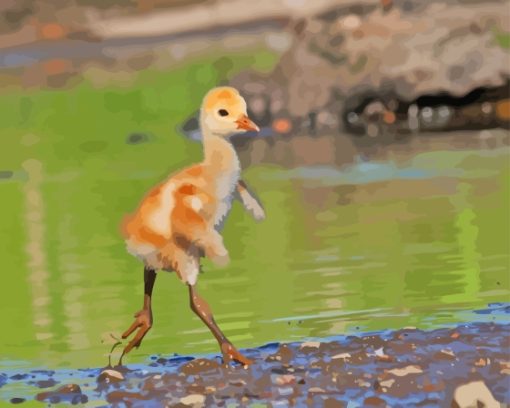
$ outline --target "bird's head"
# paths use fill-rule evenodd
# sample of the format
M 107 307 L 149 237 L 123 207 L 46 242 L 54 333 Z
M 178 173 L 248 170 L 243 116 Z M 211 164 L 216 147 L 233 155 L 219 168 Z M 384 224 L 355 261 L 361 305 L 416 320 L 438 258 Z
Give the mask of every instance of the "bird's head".
M 203 130 L 215 135 L 223 137 L 227 137 L 239 133 L 243 133 L 247 131 L 259 131 L 258 127 L 247 115 L 247 106 L 244 99 L 235 88 L 229 87 L 219 87 L 211 89 L 204 98 L 201 109 L 201 123 Z

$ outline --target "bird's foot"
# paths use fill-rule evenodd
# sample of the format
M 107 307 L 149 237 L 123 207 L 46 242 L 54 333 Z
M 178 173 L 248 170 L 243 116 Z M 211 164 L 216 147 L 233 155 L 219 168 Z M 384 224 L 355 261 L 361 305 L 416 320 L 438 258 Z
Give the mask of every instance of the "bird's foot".
M 229 342 L 226 342 L 221 344 L 221 351 L 223 356 L 223 360 L 225 364 L 229 364 L 229 363 L 234 361 L 244 366 L 249 366 L 254 362 L 244 356 Z
M 144 337 L 151 328 L 152 326 L 152 311 L 149 309 L 144 309 L 134 314 L 135 320 L 131 325 L 122 335 L 122 339 L 128 338 L 134 331 L 138 329 L 138 330 L 133 338 L 125 347 L 123 351 L 119 361 L 119 365 L 122 365 L 122 358 L 134 348 L 138 348 L 141 344 Z

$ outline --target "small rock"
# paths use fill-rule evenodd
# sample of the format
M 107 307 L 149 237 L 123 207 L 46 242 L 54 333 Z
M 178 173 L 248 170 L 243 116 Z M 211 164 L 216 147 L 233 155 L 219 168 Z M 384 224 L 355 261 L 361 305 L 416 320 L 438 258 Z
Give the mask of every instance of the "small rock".
M 338 359 L 345 360 L 351 358 L 351 357 L 350 353 L 341 353 L 336 355 L 335 355 L 331 357 L 333 361 Z
M 434 354 L 434 358 L 440 360 L 455 360 L 456 358 L 455 353 L 454 355 L 453 351 L 446 349 L 442 349 L 441 351 L 437 352 Z
M 388 373 L 394 375 L 398 377 L 402 377 L 411 374 L 419 374 L 423 373 L 423 370 L 418 366 L 414 365 L 410 365 L 405 367 L 400 368 L 396 368 L 389 370 L 385 371 Z
M 383 355 L 378 355 L 376 356 L 376 360 L 380 362 L 393 362 L 394 360 L 395 359 L 391 356 L 385 354 Z
M 321 342 L 318 342 L 315 341 L 311 342 L 305 342 L 301 344 L 300 348 L 303 349 L 308 349 L 306 348 L 313 349 L 317 349 L 321 346 Z
M 327 398 L 324 402 L 324 408 L 341 408 L 345 407 L 345 404 L 343 402 L 336 400 L 333 398 Z
M 501 405 L 494 397 L 483 381 L 476 381 L 461 385 L 455 389 L 451 406 L 453 408 L 467 408 L 474 407 L 499 408 Z
M 52 378 L 51 378 L 47 380 L 41 380 L 36 382 L 36 385 L 40 388 L 49 388 L 54 386 L 58 383 Z
M 187 396 L 180 399 L 180 402 L 185 405 L 188 406 L 195 408 L 200 408 L 204 406 L 206 397 L 204 395 L 196 394 L 191 394 Z
M 234 386 L 246 386 L 247 382 L 241 379 L 233 379 L 235 380 L 230 380 L 229 383 L 230 384 Z
M 355 380 L 355 383 L 359 386 L 357 387 L 362 387 L 366 388 L 370 387 L 370 383 L 366 381 L 361 378 L 359 378 Z
M 66 394 L 81 393 L 81 388 L 76 384 L 68 384 L 62 386 L 55 391 L 61 394 Z
M 364 400 L 364 405 L 369 406 L 384 407 L 386 406 L 386 402 L 382 399 L 378 397 L 374 396 L 373 397 L 369 397 Z
M 123 374 L 116 370 L 110 369 L 104 369 L 100 374 L 97 379 L 97 381 L 101 383 L 103 382 L 108 384 L 111 383 L 116 383 L 124 380 L 125 379 L 123 375 Z
M 12 376 L 11 375 L 10 379 L 15 380 L 23 380 L 29 377 L 28 376 L 27 374 L 16 374 Z
M 460 337 L 460 334 L 457 332 L 453 332 L 450 336 L 451 338 L 456 339 Z
M 317 393 L 317 394 L 321 393 L 325 393 L 325 390 L 319 387 L 311 387 L 308 391 L 308 393 Z
M 387 379 L 389 380 L 380 381 L 379 383 L 381 387 L 389 388 L 395 383 L 395 379 Z
M 296 379 L 294 375 L 286 374 L 287 375 L 282 375 L 275 377 L 274 382 L 275 384 L 280 385 L 294 384 Z
M 394 360 L 392 356 L 387 355 L 384 353 L 384 349 L 382 347 L 380 348 L 375 350 L 375 352 L 376 360 L 382 362 L 391 362 Z
M 108 402 L 113 403 L 122 403 L 120 402 L 126 403 L 126 401 L 135 400 L 146 400 L 150 398 L 148 396 L 139 392 L 129 392 L 120 390 L 116 390 L 107 394 L 106 398 Z

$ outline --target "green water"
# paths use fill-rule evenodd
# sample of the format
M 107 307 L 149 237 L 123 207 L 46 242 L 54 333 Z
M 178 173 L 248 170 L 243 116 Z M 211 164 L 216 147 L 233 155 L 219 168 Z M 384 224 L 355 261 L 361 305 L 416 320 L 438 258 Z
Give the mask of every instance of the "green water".
M 259 193 L 267 212 L 267 220 L 257 225 L 236 203 L 223 233 L 233 262 L 221 270 L 204 261 L 204 272 L 199 279 L 199 290 L 211 305 L 218 323 L 237 346 L 250 347 L 277 340 L 291 340 L 406 326 L 432 327 L 459 320 L 458 310 L 480 308 L 493 301 L 509 301 L 509 150 L 504 147 L 488 150 L 444 150 L 416 152 L 410 160 L 377 162 L 339 169 L 256 166 L 245 170 L 245 179 Z M 1 261 L 0 304 L 2 327 L 0 331 L 0 365 L 76 366 L 104 366 L 109 345 L 101 341 L 126 329 L 142 302 L 142 266 L 126 252 L 117 228 L 124 213 L 133 209 L 144 192 L 174 169 L 200 159 L 200 146 L 185 140 L 174 131 L 175 125 L 193 110 L 204 91 L 219 80 L 216 70 L 189 65 L 169 74 L 143 77 L 128 90 L 114 85 L 99 90 L 87 83 L 67 91 L 40 91 L 26 94 L 13 90 L 0 95 L 1 126 L 0 141 L 0 235 Z M 154 292 L 154 327 L 139 350 L 133 351 L 126 362 L 141 361 L 151 354 L 216 352 L 217 347 L 211 335 L 189 309 L 186 288 L 173 274 L 159 273 Z M 148 143 L 126 144 L 126 137 L 132 131 L 143 131 L 150 135 Z M 193 89 L 183 88 L 186 81 L 197 84 Z M 245 65 L 258 64 L 246 56 Z

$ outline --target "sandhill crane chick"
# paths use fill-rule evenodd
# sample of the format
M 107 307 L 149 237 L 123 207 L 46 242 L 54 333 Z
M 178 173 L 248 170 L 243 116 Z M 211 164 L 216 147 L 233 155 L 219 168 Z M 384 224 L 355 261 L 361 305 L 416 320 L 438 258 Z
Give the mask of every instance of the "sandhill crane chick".
M 144 263 L 144 297 L 142 310 L 136 313 L 134 322 L 121 336 L 126 339 L 137 330 L 135 336 L 125 347 L 121 358 L 134 347 L 138 347 L 153 324 L 151 305 L 152 292 L 158 270 L 175 271 L 180 280 L 188 286 L 191 308 L 208 327 L 218 342 L 225 362 L 236 361 L 244 365 L 251 364 L 229 341 L 216 324 L 208 304 L 196 291 L 197 278 L 200 270 L 199 257 L 206 256 L 219 265 L 225 265 L 230 260 L 220 232 L 225 219 L 229 213 L 233 199 L 237 198 L 257 221 L 266 218 L 262 206 L 240 178 L 240 165 L 237 154 L 229 140 L 230 136 L 248 131 L 259 131 L 258 127 L 247 115 L 246 102 L 235 88 L 219 87 L 211 90 L 203 100 L 200 116 L 200 124 L 203 137 L 204 158 L 202 162 L 184 169 L 172 175 L 149 191 L 134 213 L 126 217 L 122 225 L 122 231 L 129 251 Z

